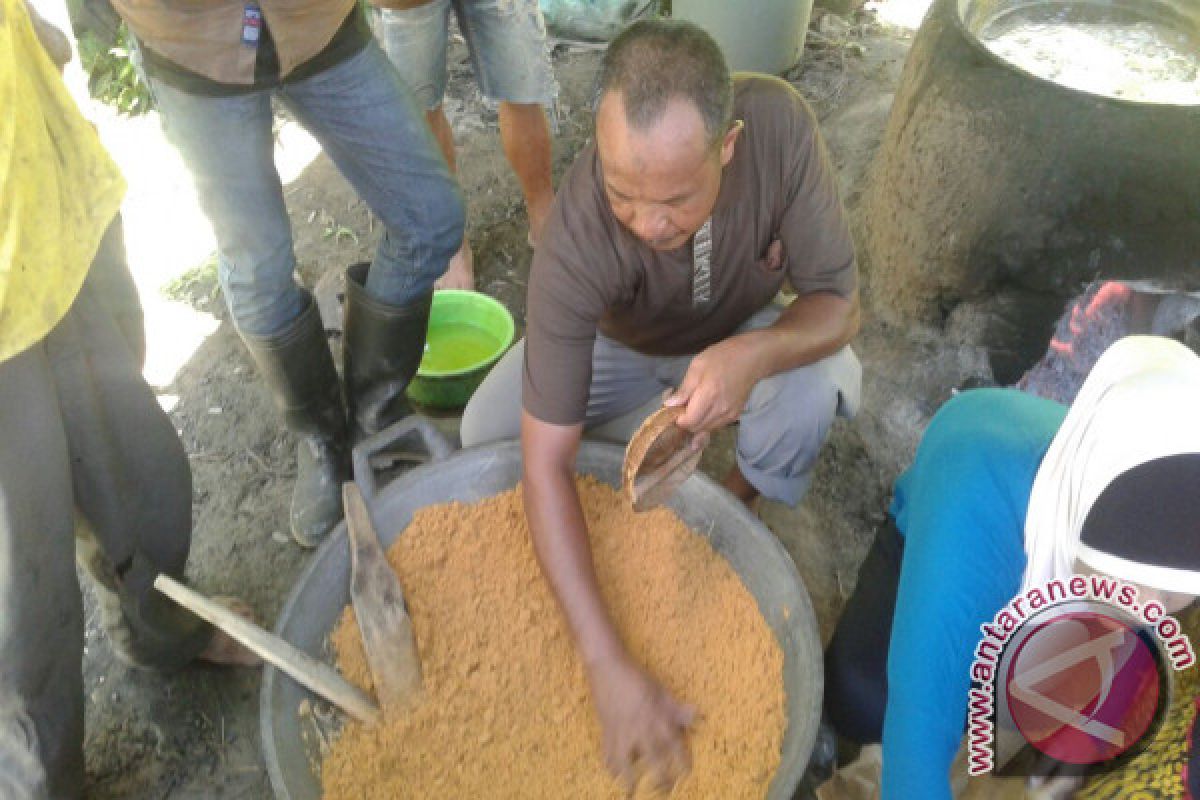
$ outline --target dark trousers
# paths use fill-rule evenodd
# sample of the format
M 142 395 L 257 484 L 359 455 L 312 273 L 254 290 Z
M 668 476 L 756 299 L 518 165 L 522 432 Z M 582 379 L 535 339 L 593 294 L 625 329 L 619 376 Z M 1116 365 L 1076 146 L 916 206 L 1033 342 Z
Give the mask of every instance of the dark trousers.
M 119 224 L 114 222 L 70 311 L 45 339 L 0 365 L 0 773 L 8 773 L 8 765 L 40 765 L 49 797 L 78 797 L 83 783 L 83 611 L 75 567 L 77 513 L 93 540 L 86 567 L 101 578 L 101 593 L 117 610 L 112 616 L 114 642 L 139 663 L 169 667 L 190 661 L 211 638 L 211 630 L 152 589 L 153 578 L 161 571 L 181 578 L 191 541 L 191 475 L 186 455 L 173 427 L 140 374 L 144 346 L 140 306 L 125 263 Z M 24 790 L 37 795 L 34 778 Z
M 890 515 L 876 532 L 875 540 L 860 569 L 855 590 L 844 610 L 825 656 L 825 714 L 839 736 L 860 744 L 881 742 L 887 699 L 887 657 L 896 602 L 903 550 L 903 539 Z

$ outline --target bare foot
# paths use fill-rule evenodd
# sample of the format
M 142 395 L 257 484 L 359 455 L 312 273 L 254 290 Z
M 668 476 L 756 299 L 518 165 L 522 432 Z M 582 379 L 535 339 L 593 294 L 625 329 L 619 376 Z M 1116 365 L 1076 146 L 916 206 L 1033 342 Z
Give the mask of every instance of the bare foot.
M 231 637 L 219 629 L 214 628 L 213 636 L 206 648 L 196 657 L 200 660 L 217 665 L 254 667 L 262 664 L 262 659 L 244 647 Z M 237 598 L 226 596 L 213 598 L 250 622 L 256 622 L 253 612 L 245 602 Z
M 462 246 L 450 261 L 447 269 L 443 276 L 435 282 L 435 289 L 457 289 L 474 290 L 473 256 L 469 242 L 465 238 Z

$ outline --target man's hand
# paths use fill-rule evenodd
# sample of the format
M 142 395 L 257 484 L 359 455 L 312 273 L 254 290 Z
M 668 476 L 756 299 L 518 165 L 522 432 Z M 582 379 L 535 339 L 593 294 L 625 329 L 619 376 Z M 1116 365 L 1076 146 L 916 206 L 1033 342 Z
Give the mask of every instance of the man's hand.
M 679 388 L 664 401 L 666 406 L 686 406 L 686 410 L 677 421 L 679 427 L 692 432 L 712 432 L 734 422 L 740 415 L 754 386 L 765 376 L 760 365 L 759 353 L 754 344 L 754 333 L 737 335 L 710 346 L 694 357 Z
M 709 347 L 694 357 L 680 387 L 664 401 L 667 406 L 686 405 L 686 412 L 676 421 L 680 427 L 693 432 L 714 431 L 738 419 L 756 383 L 773 375 L 813 363 L 836 352 L 847 343 L 858 329 L 860 313 L 857 294 L 847 299 L 829 291 L 799 295 L 768 328 L 737 334 Z
M 602 725 L 606 765 L 631 793 L 643 776 L 648 776 L 658 790 L 668 791 L 690 770 L 690 758 L 686 741 L 686 730 L 695 719 L 695 709 L 678 702 L 635 664 L 621 656 L 592 666 L 589 675 L 595 705 Z

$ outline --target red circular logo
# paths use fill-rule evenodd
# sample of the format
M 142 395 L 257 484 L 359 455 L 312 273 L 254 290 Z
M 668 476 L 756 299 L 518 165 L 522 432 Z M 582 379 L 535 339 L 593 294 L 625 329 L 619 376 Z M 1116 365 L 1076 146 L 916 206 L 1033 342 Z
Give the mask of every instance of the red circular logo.
M 1040 625 L 1022 641 L 1009 664 L 1005 684 L 1010 716 L 1021 735 L 1039 751 L 1061 762 L 1082 765 L 1098 764 L 1118 757 L 1140 741 L 1154 720 L 1160 705 L 1160 667 L 1152 647 L 1129 625 L 1101 613 L 1081 611 L 1066 614 Z

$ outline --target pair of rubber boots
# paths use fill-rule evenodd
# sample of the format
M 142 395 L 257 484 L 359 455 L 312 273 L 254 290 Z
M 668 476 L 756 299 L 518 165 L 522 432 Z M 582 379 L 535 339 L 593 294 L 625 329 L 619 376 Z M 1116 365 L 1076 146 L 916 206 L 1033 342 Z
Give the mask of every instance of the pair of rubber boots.
M 316 547 L 342 517 L 341 485 L 350 476 L 349 455 L 351 444 L 378 431 L 410 412 L 404 393 L 416 372 L 423 354 L 432 293 L 403 306 L 389 305 L 366 294 L 367 263 L 352 266 L 346 270 L 343 339 L 344 404 L 342 382 L 338 378 L 316 302 L 309 294 L 304 312 L 283 331 L 267 338 L 241 334 L 286 421 L 297 440 L 297 475 L 290 508 L 291 534 L 304 547 Z

